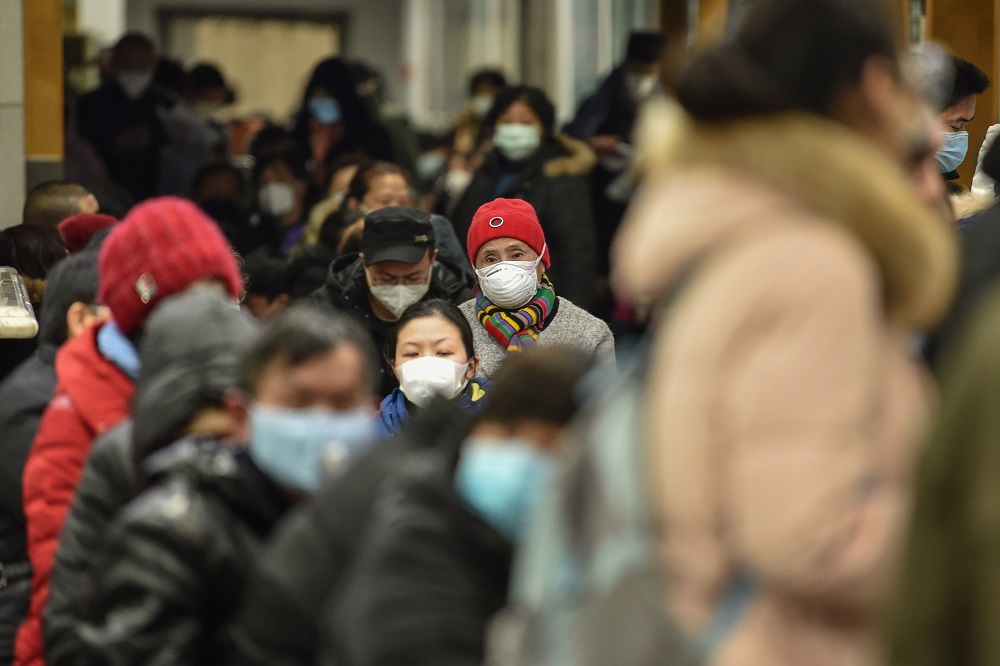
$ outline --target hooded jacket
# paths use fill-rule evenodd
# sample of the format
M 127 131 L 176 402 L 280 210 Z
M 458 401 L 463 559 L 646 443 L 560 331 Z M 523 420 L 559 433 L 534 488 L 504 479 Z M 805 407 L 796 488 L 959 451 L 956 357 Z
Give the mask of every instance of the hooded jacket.
M 94 438 L 109 430 L 127 416 L 134 387 L 132 381 L 100 353 L 97 347 L 97 334 L 101 327 L 94 327 L 66 343 L 58 352 L 55 362 L 58 384 L 51 401 L 42 418 L 38 432 L 26 463 L 23 478 L 23 496 L 27 530 L 28 553 L 33 567 L 32 594 L 28 617 L 18 631 L 15 663 L 21 666 L 39 666 L 44 663 L 43 654 L 41 616 L 48 597 L 49 581 L 59 536 Z
M 368 287 L 363 263 L 358 255 L 348 255 L 338 259 L 331 264 L 325 285 L 314 292 L 310 298 L 315 304 L 328 306 L 351 315 L 369 331 L 377 350 L 383 350 L 388 334 L 396 323 L 381 320 L 375 315 L 370 303 Z M 443 299 L 457 305 L 472 296 L 471 284 L 465 277 L 441 262 L 437 260 L 433 266 L 429 288 L 422 300 Z M 381 371 L 380 396 L 386 396 L 398 385 L 393 375 L 383 366 Z
M 376 444 L 353 463 L 342 476 L 326 484 L 312 501 L 295 510 L 281 525 L 255 563 L 234 630 L 235 649 L 230 663 L 234 665 L 285 666 L 316 663 L 324 633 L 324 607 L 338 608 L 358 550 L 371 523 L 375 505 L 386 481 L 396 475 L 414 454 L 433 450 L 452 458 L 469 428 L 469 417 L 452 401 L 437 400 L 419 412 L 399 436 Z
M 151 487 L 121 510 L 106 533 L 105 546 L 98 558 L 100 575 L 95 604 L 96 623 L 83 634 L 90 663 L 161 665 L 222 663 L 230 650 L 229 624 L 240 597 L 248 569 L 274 525 L 290 505 L 290 499 L 254 466 L 246 452 L 209 440 L 184 439 L 150 457 L 145 464 Z
M 410 419 L 410 413 L 416 411 L 417 407 L 407 400 L 401 388 L 396 388 L 381 402 L 376 425 L 376 436 L 381 439 L 393 436 L 402 431 L 405 425 Z M 486 404 L 493 384 L 491 380 L 481 377 L 475 377 L 454 401 L 457 406 L 471 414 L 478 414 Z
M 362 548 L 339 612 L 328 612 L 326 636 L 337 636 L 343 651 L 342 659 L 328 651 L 319 663 L 370 666 L 405 664 L 413 666 L 483 664 L 487 626 L 506 600 L 514 548 L 509 540 L 473 513 L 455 491 L 453 461 L 431 454 L 412 461 L 400 477 L 385 489 Z
M 493 150 L 485 159 L 454 211 L 453 220 L 459 238 L 466 238 L 473 218 L 479 207 L 499 197 L 523 199 L 535 207 L 552 259 L 552 265 L 548 272 L 558 293 L 586 310 L 592 305 L 597 253 L 595 227 L 586 177 L 595 166 L 598 158 L 584 142 L 562 136 L 544 143 L 528 161 L 511 185 L 500 192 L 495 191 L 499 182 L 512 165 L 497 150 Z
M 879 663 L 877 617 L 896 558 L 910 503 L 910 476 L 918 438 L 930 411 L 924 373 L 911 355 L 911 331 L 933 326 L 946 311 L 958 268 L 952 230 L 916 201 L 899 166 L 850 130 L 820 117 L 793 114 L 708 126 L 690 120 L 674 105 L 657 109 L 644 131 L 645 163 L 652 172 L 648 186 L 624 225 L 614 250 L 620 294 L 634 302 L 654 302 L 680 289 L 656 335 L 646 407 L 647 459 L 672 612 L 683 628 L 697 635 L 727 609 L 739 609 L 708 663 L 720 666 L 740 664 L 865 666 Z M 742 580 L 754 590 L 747 603 L 736 603 Z

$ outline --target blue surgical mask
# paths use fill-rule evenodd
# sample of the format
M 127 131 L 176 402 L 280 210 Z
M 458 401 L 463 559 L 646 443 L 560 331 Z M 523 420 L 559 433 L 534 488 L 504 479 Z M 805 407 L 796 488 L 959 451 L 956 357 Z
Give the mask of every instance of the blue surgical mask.
M 504 123 L 496 126 L 493 138 L 493 145 L 508 159 L 515 162 L 524 160 L 531 156 L 539 147 L 541 140 L 541 130 L 537 126 L 518 123 Z
M 967 131 L 962 131 L 958 132 L 942 132 L 941 135 L 944 142 L 943 146 L 938 149 L 936 156 L 942 173 L 949 173 L 955 171 L 965 161 L 969 146 L 969 136 Z
M 554 477 L 556 466 L 555 459 L 529 442 L 515 439 L 471 439 L 463 449 L 456 473 L 456 491 L 473 512 L 513 542 L 520 541 L 536 506 Z
M 319 409 L 283 409 L 254 405 L 250 411 L 250 432 L 249 453 L 256 465 L 275 482 L 289 489 L 309 493 L 315 492 L 319 487 L 331 463 L 342 463 L 353 458 L 371 442 L 374 436 L 374 415 L 370 410 L 362 409 L 338 412 Z
M 340 120 L 342 116 L 341 108 L 336 99 L 327 97 L 319 98 L 314 98 L 308 99 L 308 108 L 311 115 L 322 124 L 333 124 Z

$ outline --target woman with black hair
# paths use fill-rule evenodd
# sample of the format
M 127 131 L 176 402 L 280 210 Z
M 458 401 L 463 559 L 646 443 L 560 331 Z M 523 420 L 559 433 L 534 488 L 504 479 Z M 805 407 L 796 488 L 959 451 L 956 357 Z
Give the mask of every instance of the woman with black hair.
M 597 162 L 596 156 L 586 143 L 555 133 L 555 107 L 542 90 L 528 86 L 516 86 L 500 92 L 484 122 L 484 134 L 492 136 L 493 147 L 455 208 L 452 220 L 461 239 L 466 235 L 476 212 L 482 205 L 498 198 L 522 199 L 533 205 L 549 243 L 553 264 L 559 267 L 550 277 L 560 286 L 561 294 L 585 309 L 589 308 L 593 299 L 597 254 L 595 225 L 586 178 Z
M 486 397 L 493 383 L 487 379 L 476 376 L 480 360 L 475 354 L 471 327 L 462 312 L 455 306 L 440 298 L 415 304 L 405 311 L 387 338 L 385 353 L 386 359 L 400 383 L 381 403 L 377 428 L 380 436 L 390 436 L 400 431 L 411 413 L 427 404 L 436 396 L 455 401 L 464 409 L 472 413 L 478 413 L 486 402 Z
M 305 89 L 301 107 L 295 116 L 293 134 L 294 139 L 309 155 L 309 169 L 313 186 L 324 189 L 328 184 L 333 162 L 342 155 L 359 151 L 374 159 L 392 160 L 392 149 L 388 134 L 373 116 L 356 91 L 356 82 L 346 61 L 336 56 L 320 62 L 315 68 Z

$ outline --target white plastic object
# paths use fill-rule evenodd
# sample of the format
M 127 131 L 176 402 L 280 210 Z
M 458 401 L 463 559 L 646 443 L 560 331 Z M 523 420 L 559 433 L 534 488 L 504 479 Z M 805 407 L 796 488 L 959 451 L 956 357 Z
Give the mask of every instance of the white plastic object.
M 13 338 L 22 339 L 29 339 L 35 337 L 38 332 L 38 323 L 23 280 L 15 268 L 0 265 L 0 338 L 7 339 Z

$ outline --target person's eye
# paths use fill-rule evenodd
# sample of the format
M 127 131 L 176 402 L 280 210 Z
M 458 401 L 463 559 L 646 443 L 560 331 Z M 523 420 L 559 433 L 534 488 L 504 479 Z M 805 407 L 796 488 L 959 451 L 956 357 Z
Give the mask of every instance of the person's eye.
M 496 258 L 494 257 L 487 257 L 484 261 L 488 264 L 496 263 Z
M 454 351 L 439 351 L 436 355 L 441 356 L 449 357 L 454 355 Z
M 512 254 L 512 259 L 516 260 L 519 259 L 524 256 L 522 252 L 516 252 Z
M 415 352 L 409 352 L 402 354 L 403 359 L 404 358 L 415 358 L 419 355 Z

